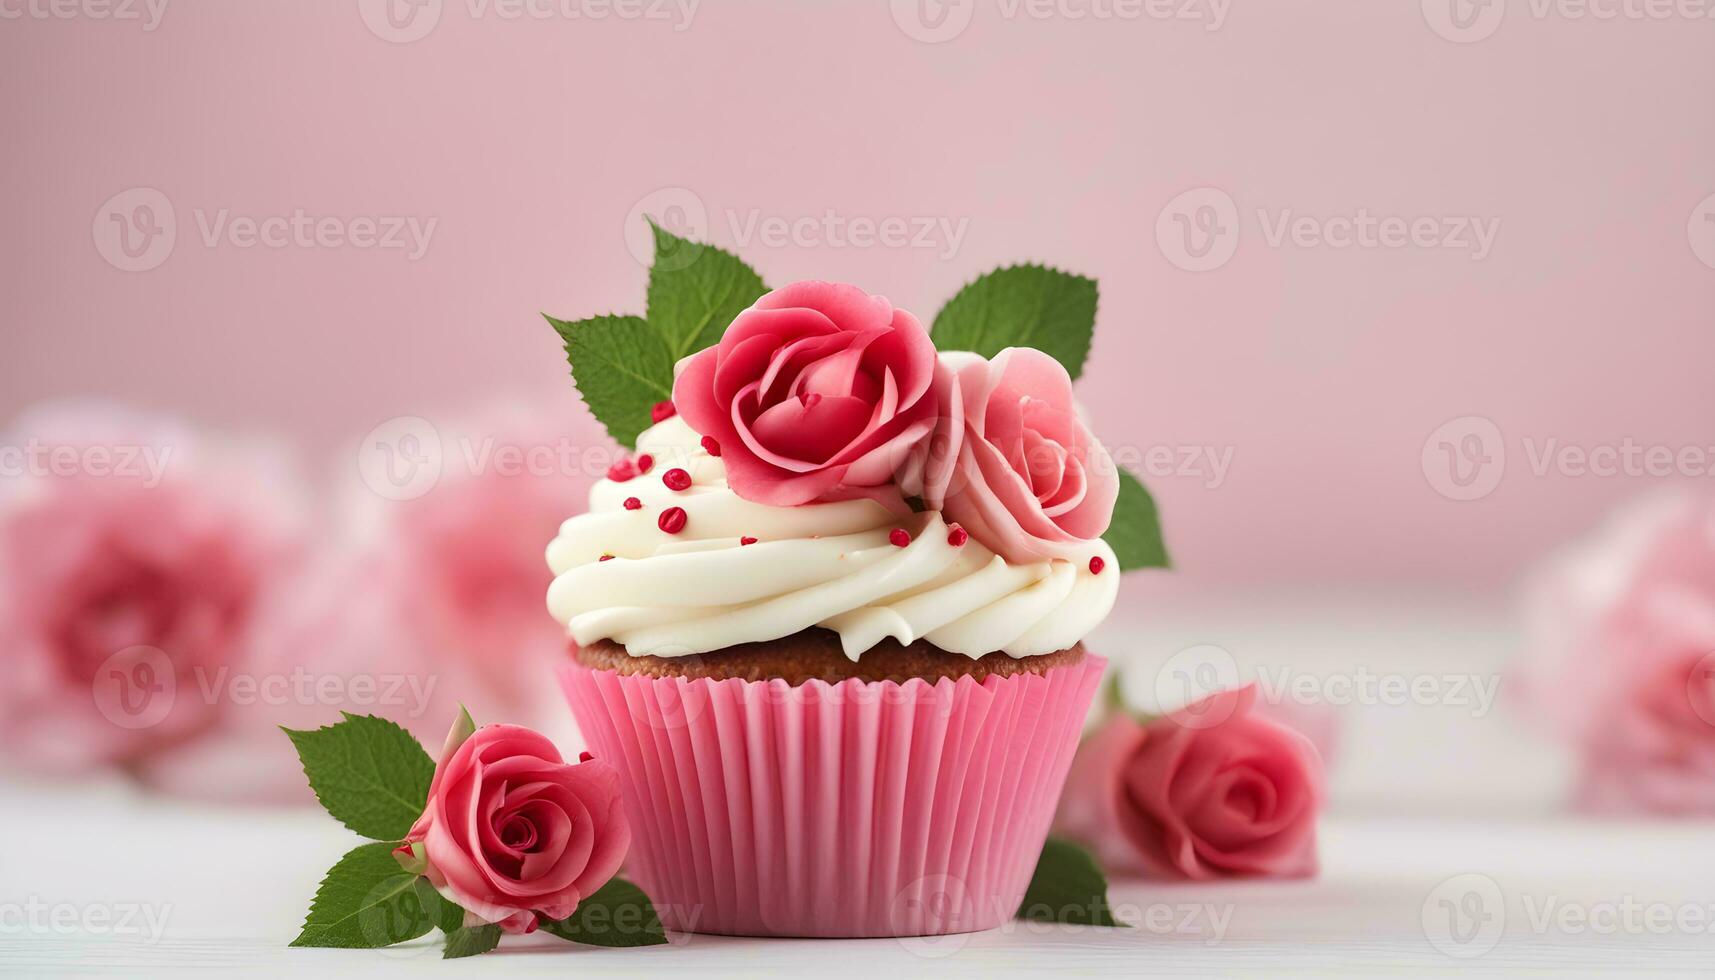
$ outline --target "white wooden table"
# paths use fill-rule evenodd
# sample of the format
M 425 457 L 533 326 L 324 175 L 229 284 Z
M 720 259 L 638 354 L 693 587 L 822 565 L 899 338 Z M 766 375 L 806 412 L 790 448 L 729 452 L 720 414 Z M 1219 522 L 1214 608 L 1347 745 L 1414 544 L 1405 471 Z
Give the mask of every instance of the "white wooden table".
M 1474 972 L 1495 975 L 1540 971 L 1715 976 L 1715 835 L 1707 824 L 1644 822 L 1598 823 L 1559 819 L 1430 820 L 1395 817 L 1329 817 L 1323 826 L 1324 872 L 1316 881 L 1180 885 L 1121 883 L 1114 900 L 1141 928 L 1114 930 L 1018 923 L 992 932 L 927 940 L 788 941 L 676 935 L 672 945 L 641 950 L 586 949 L 539 937 L 506 941 L 500 951 L 478 959 L 442 963 L 433 937 L 385 951 L 287 949 L 322 871 L 351 843 L 351 836 L 318 812 L 203 808 L 133 796 L 125 790 L 7 787 L 0 812 L 0 976 L 73 975 L 410 975 L 632 975 L 751 976 L 761 972 L 826 975 L 907 976 L 1157 975 L 1256 976 Z M 1701 923 L 1701 932 L 1651 926 L 1665 914 Z M 1469 916 L 1458 924 L 1464 943 L 1447 928 L 1443 899 Z
M 1571 760 L 1500 706 L 1485 709 L 1451 698 L 1448 703 L 1347 706 L 1331 781 L 1332 803 L 1321 829 L 1323 872 L 1315 881 L 1184 884 L 1117 883 L 1113 901 L 1140 929 L 1104 930 L 1018 923 L 989 933 L 933 940 L 788 941 L 675 935 L 673 945 L 640 950 L 580 948 L 546 937 L 507 939 L 497 953 L 443 963 L 434 937 L 385 951 L 287 949 L 323 871 L 356 841 L 320 811 L 217 808 L 142 796 L 118 784 L 72 787 L 0 781 L 0 978 L 67 975 L 344 976 L 654 976 L 919 976 L 1308 976 L 1579 974 L 1715 977 L 1715 821 L 1584 821 L 1560 813 Z M 1118 617 L 1091 646 L 1134 663 L 1128 676 L 1147 689 L 1155 666 L 1193 644 L 1220 644 L 1243 666 L 1281 665 L 1324 678 L 1424 671 L 1495 679 L 1517 641 L 1505 610 L 1367 597 L 1338 604 L 1291 598 L 1204 605 L 1159 601 L 1134 623 Z M 115 936 L 121 918 L 133 932 Z

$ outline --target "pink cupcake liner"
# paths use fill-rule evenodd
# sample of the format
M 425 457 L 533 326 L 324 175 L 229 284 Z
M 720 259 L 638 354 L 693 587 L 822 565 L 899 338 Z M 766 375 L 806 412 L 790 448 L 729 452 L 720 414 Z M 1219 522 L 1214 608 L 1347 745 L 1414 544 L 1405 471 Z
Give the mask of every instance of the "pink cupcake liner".
M 628 873 L 649 893 L 667 926 L 673 930 L 746 936 L 871 937 L 936 935 L 990 929 L 1014 915 L 1034 871 L 1105 659 L 1088 654 L 1075 664 L 1002 678 L 841 683 L 653 678 L 567 665 L 560 678 L 576 719 L 596 755 L 619 767 L 634 835 Z

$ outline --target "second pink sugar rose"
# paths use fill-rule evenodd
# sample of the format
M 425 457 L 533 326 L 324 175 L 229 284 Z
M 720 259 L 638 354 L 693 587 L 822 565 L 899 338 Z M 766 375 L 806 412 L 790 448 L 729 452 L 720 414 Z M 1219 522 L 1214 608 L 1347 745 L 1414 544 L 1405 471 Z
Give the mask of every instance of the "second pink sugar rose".
M 673 406 L 693 429 L 718 443 L 731 487 L 744 499 L 780 507 L 863 495 L 903 508 L 902 494 L 917 495 L 1008 561 L 1087 558 L 1087 544 L 1107 530 L 1119 492 L 1119 475 L 1111 457 L 1078 417 L 1068 373 L 1054 358 L 1036 349 L 1008 348 L 991 359 L 960 352 L 937 354 L 929 335 L 913 316 L 851 285 L 801 281 L 767 294 L 736 318 L 717 345 L 688 358 L 674 386 Z
M 1323 763 L 1311 742 L 1301 734 L 1256 714 L 1256 686 L 1219 693 L 1170 715 L 1144 722 L 1117 714 L 1085 739 L 1074 760 L 1056 819 L 1057 831 L 1090 846 L 1106 869 L 1172 878 L 1205 879 L 1228 876 L 1308 876 L 1317 871 L 1316 818 L 1323 799 Z

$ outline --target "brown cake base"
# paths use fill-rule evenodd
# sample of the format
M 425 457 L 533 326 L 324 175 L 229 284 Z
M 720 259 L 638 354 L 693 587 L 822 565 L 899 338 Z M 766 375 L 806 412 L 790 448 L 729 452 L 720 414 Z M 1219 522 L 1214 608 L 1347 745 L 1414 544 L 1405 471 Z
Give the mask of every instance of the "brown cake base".
M 901 683 L 913 677 L 929 680 L 970 676 L 979 681 L 990 675 L 1005 676 L 1027 672 L 1040 674 L 1058 666 L 1075 663 L 1084 656 L 1082 645 L 1042 656 L 1015 658 L 997 651 L 977 659 L 944 651 L 923 640 L 904 646 L 889 637 L 863 653 L 854 663 L 842 651 L 837 633 L 814 627 L 781 639 L 738 645 L 710 653 L 677 657 L 631 656 L 622 645 L 604 640 L 573 649 L 579 662 L 588 667 L 649 676 L 757 680 L 780 678 L 795 686 L 815 678 L 832 684 L 852 677 L 868 681 L 892 680 Z

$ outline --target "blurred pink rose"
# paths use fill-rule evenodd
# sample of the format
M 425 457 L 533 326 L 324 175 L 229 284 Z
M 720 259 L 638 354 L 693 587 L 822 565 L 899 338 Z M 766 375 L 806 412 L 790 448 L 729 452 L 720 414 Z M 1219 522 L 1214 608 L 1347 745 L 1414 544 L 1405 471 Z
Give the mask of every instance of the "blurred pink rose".
M 441 721 L 465 705 L 479 717 L 504 717 L 542 728 L 566 718 L 553 685 L 541 683 L 566 654 L 565 630 L 547 614 L 543 600 L 552 577 L 542 554 L 563 520 L 584 508 L 589 487 L 609 461 L 583 452 L 583 446 L 608 446 L 606 437 L 591 426 L 562 422 L 565 412 L 554 406 L 510 404 L 440 428 L 441 476 L 424 494 L 404 501 L 383 498 L 361 483 L 352 487 L 344 519 L 301 577 L 281 589 L 265 610 L 254 671 L 265 678 L 286 678 L 276 689 L 287 696 L 230 711 L 219 740 L 172 762 L 155 780 L 177 792 L 232 800 L 313 802 L 277 727 L 314 728 L 342 710 L 386 716 L 425 741 L 439 740 Z
M 1195 879 L 1242 875 L 1304 876 L 1316 873 L 1316 818 L 1322 801 L 1322 763 L 1308 738 L 1254 713 L 1255 685 L 1217 694 L 1146 725 L 1123 713 L 1112 717 L 1087 738 L 1077 751 L 1056 819 L 1058 831 L 1088 845 L 1107 869 Z
M 441 894 L 475 916 L 515 934 L 536 929 L 538 913 L 551 919 L 563 919 L 618 871 L 630 845 L 630 830 L 621 803 L 618 771 L 600 760 L 568 765 L 548 738 L 516 725 L 493 725 L 481 728 L 443 755 L 434 773 L 427 807 L 407 838 L 423 844 L 429 880 Z
M 1577 803 L 1593 811 L 1715 815 L 1715 497 L 1672 492 L 1645 500 L 1619 514 L 1603 534 L 1550 564 L 1535 580 L 1531 594 L 1531 645 L 1509 678 L 1511 690 L 1534 718 L 1578 749 L 1582 771 Z
M 0 749 L 18 766 L 56 773 L 102 764 L 123 764 L 137 771 L 213 725 L 227 704 L 217 693 L 223 677 L 249 659 L 263 596 L 290 570 L 299 547 L 295 503 L 266 472 L 264 456 L 220 455 L 179 427 L 109 408 L 85 405 L 45 407 L 18 420 L 4 443 L 10 456 L 0 485 Z
M 1119 474 L 1108 453 L 1077 416 L 1070 377 L 1058 360 L 1031 348 L 1007 348 L 990 361 L 962 351 L 941 355 L 937 376 L 939 423 L 933 436 L 921 442 L 901 467 L 900 478 L 906 492 L 920 494 L 930 509 L 942 511 L 990 549 L 1012 562 L 1088 558 L 1088 545 L 1108 528 L 1118 494 Z
M 732 489 L 746 500 L 787 507 L 833 496 L 870 495 L 903 505 L 892 488 L 896 463 L 932 428 L 936 401 L 930 391 L 935 371 L 935 351 L 927 333 L 912 315 L 851 285 L 804 280 L 766 294 L 733 321 L 718 344 L 688 358 L 674 386 L 674 405 L 694 431 L 717 441 Z

